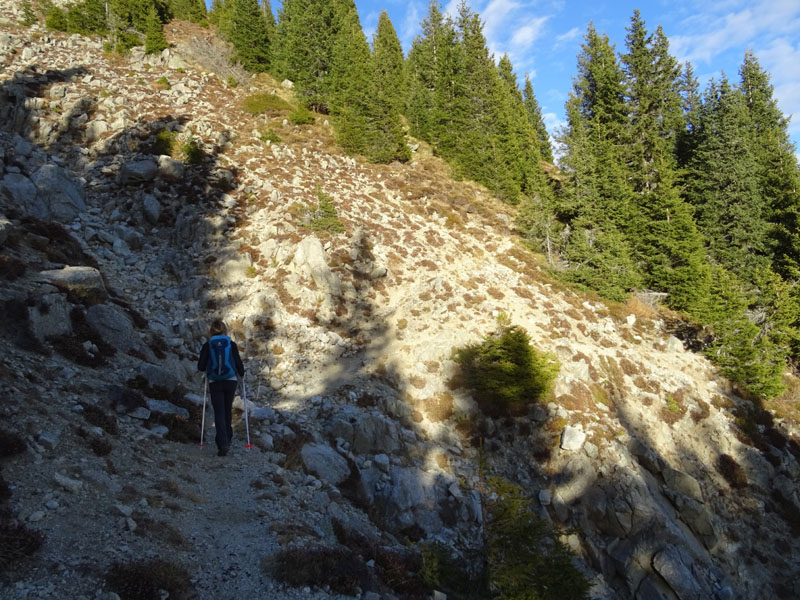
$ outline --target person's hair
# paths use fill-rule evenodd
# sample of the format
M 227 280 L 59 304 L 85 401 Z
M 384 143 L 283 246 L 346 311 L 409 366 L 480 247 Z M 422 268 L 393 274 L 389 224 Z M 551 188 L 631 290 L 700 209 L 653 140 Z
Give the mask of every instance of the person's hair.
M 217 318 L 212 321 L 210 327 L 210 336 L 223 335 L 227 334 L 227 328 L 225 324 L 222 320 Z

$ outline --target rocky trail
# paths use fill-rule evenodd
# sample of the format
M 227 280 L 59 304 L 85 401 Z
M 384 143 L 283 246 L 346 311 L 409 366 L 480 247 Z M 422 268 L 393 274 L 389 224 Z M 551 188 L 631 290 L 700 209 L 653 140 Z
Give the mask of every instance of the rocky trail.
M 210 35 L 181 22 L 166 26 L 173 47 L 156 57 L 109 55 L 98 41 L 16 26 L 19 6 L 5 2 L 0 10 L 0 298 L 4 312 L 0 428 L 25 442 L 0 461 L 8 498 L 0 499 L 4 522 L 42 533 L 43 546 L 30 557 L 17 557 L 0 572 L 2 599 L 116 599 L 108 575 L 113 566 L 152 560 L 175 563 L 188 572 L 187 598 L 222 600 L 244 598 L 416 598 L 398 579 L 410 580 L 422 544 L 435 542 L 455 551 L 480 545 L 484 530 L 484 470 L 521 486 L 539 518 L 570 531 L 562 537 L 592 585 L 590 598 L 652 600 L 797 598 L 798 543 L 800 430 L 790 411 L 754 409 L 701 355 L 686 350 L 662 312 L 636 298 L 621 306 L 585 296 L 550 278 L 513 232 L 514 213 L 472 182 L 453 182 L 445 165 L 419 144 L 409 165 L 370 165 L 339 152 L 323 114 L 311 126 L 293 126 L 286 110 L 250 115 L 241 102 L 255 93 L 293 100 L 290 87 L 263 75 L 232 89 L 192 52 L 192 37 Z M 488 418 L 457 380 L 452 351 L 495 331 L 499 320 L 521 326 L 539 349 L 559 359 L 560 372 L 548 400 L 519 417 Z M 211 316 L 224 315 L 246 359 L 249 404 L 235 403 L 236 439 L 232 455 L 217 458 L 209 412 L 205 448 L 198 447 L 202 385 L 194 364 Z M 349 551 L 364 568 L 346 594 L 330 590 L 330 580 L 287 585 L 278 576 L 281 552 L 299 550 L 296 571 L 312 565 L 317 547 Z M 342 232 L 314 228 L 315 211 L 326 197 L 335 207 Z M 203 150 L 196 162 L 156 145 L 162 137 Z M 247 407 L 253 448 L 244 448 L 243 409 Z

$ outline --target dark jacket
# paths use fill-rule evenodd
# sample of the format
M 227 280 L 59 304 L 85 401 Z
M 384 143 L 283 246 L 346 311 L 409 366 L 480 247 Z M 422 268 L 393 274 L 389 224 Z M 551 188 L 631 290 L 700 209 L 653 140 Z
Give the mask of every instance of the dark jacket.
M 236 372 L 239 376 L 243 378 L 245 374 L 245 370 L 236 343 L 231 340 L 231 356 L 233 360 L 233 365 Z M 209 343 L 205 342 L 201 349 L 197 365 L 198 371 L 206 372 L 209 359 Z

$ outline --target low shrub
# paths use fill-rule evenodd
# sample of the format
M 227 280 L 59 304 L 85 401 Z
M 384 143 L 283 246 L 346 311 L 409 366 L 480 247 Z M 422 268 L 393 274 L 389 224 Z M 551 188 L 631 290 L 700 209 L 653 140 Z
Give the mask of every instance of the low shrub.
M 315 119 L 312 113 L 307 109 L 305 107 L 299 106 L 292 111 L 289 116 L 289 121 L 294 125 L 305 125 L 314 123 Z
M 156 81 L 156 85 L 161 88 L 165 90 L 169 90 L 171 89 L 171 85 L 168 80 L 166 76 L 162 76 Z
M 8 281 L 13 281 L 24 275 L 27 268 L 25 263 L 16 257 L 3 254 L 0 257 L 0 277 Z
M 559 540 L 558 532 L 550 529 L 545 521 L 539 518 L 530 506 L 530 501 L 523 493 L 521 488 L 499 478 L 490 478 L 487 483 L 495 498 L 488 504 L 487 541 L 487 564 L 490 586 L 500 592 L 499 597 L 508 600 L 520 600 L 534 598 L 538 600 L 580 600 L 588 598 L 589 584 L 582 572 L 574 565 L 572 552 Z
M 245 97 L 242 103 L 242 107 L 245 112 L 254 115 L 263 114 L 272 111 L 291 110 L 291 105 L 276 94 L 256 94 Z
M 195 165 L 201 164 L 205 158 L 206 154 L 197 138 L 191 137 L 181 145 L 179 152 L 181 156 L 187 163 Z
M 732 488 L 739 489 L 747 487 L 747 478 L 743 469 L 734 458 L 727 454 L 721 454 L 717 460 L 716 467 L 717 471 L 723 476 Z
M 368 578 L 367 568 L 362 558 L 348 548 L 316 547 L 314 548 L 288 548 L 280 551 L 275 555 L 273 563 L 273 576 L 279 581 L 295 587 L 306 586 L 328 587 L 334 592 L 353 595 L 358 587 Z
M 337 215 L 333 199 L 330 195 L 326 194 L 318 187 L 316 193 L 318 200 L 317 210 L 312 213 L 308 225 L 313 231 L 318 232 L 322 231 L 335 234 L 345 232 L 344 224 L 340 221 Z
M 550 391 L 559 369 L 559 363 L 551 356 L 537 351 L 531 347 L 529 334 L 518 326 L 501 325 L 496 332 L 485 337 L 481 343 L 471 344 L 455 351 L 453 359 L 460 365 L 462 381 L 471 389 L 476 400 L 483 411 L 491 416 L 521 413 L 529 405 L 538 401 Z
M 273 144 L 281 143 L 282 139 L 278 135 L 272 128 L 259 130 L 259 140 L 263 142 L 269 142 Z
M 43 535 L 20 524 L 14 524 L 10 520 L 0 519 L 0 572 L 4 572 L 24 558 L 32 555 L 41 547 L 44 541 Z
M 18 434 L 5 430 L 0 430 L 0 458 L 12 456 L 26 452 L 27 447 L 23 438 Z
M 156 134 L 150 148 L 150 153 L 154 155 L 165 155 L 172 156 L 175 151 L 177 132 L 166 129 L 161 129 Z
M 140 560 L 129 563 L 116 563 L 111 566 L 105 578 L 108 589 L 118 594 L 122 600 L 152 600 L 164 597 L 159 590 L 166 590 L 171 600 L 188 600 L 194 596 L 194 592 L 188 572 L 183 567 L 162 559 L 153 559 L 149 560 Z
M 83 403 L 83 415 L 85 420 L 92 425 L 99 427 L 111 435 L 117 435 L 119 430 L 116 417 L 107 413 L 101 408 L 93 404 Z

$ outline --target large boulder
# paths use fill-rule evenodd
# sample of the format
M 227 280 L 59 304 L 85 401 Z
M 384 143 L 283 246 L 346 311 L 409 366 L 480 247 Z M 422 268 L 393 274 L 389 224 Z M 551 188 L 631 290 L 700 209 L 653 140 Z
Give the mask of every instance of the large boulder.
M 65 295 L 58 293 L 49 293 L 39 297 L 35 306 L 28 308 L 28 313 L 31 333 L 40 342 L 45 342 L 49 337 L 72 334 L 70 312 L 72 307 Z
M 319 239 L 315 236 L 308 236 L 301 241 L 296 250 L 292 261 L 298 269 L 307 273 L 314 281 L 318 288 L 332 296 L 341 296 L 341 283 L 338 277 L 332 272 L 327 263 L 323 247 Z
M 120 351 L 126 352 L 136 345 L 135 330 L 131 319 L 121 310 L 114 306 L 106 304 L 98 304 L 88 308 L 86 316 L 89 324 L 100 336 L 104 341 Z
M 334 485 L 338 485 L 347 479 L 350 474 L 350 468 L 346 459 L 328 445 L 310 443 L 303 446 L 301 450 L 301 457 L 306 471 L 314 475 L 323 481 Z
M 59 221 L 66 222 L 72 221 L 81 213 L 86 212 L 85 197 L 85 192 L 82 186 L 75 182 L 64 169 L 54 164 L 45 164 L 34 173 L 31 179 L 38 191 L 39 197 L 48 208 L 48 218 Z
M 353 439 L 353 451 L 359 454 L 392 453 L 402 448 L 397 423 L 380 415 L 365 415 L 354 424 Z
M 100 272 L 93 267 L 81 266 L 68 266 L 62 269 L 41 271 L 38 275 L 38 280 L 55 286 L 82 301 L 89 303 L 98 303 L 107 298 L 107 292 Z
M 33 182 L 27 177 L 20 173 L 7 173 L 0 182 L 0 198 L 6 206 L 21 210 L 26 215 L 45 220 L 49 218 L 49 211 L 48 207 L 43 199 L 39 197 L 37 189 Z
M 147 159 L 124 164 L 120 171 L 119 178 L 120 185 L 139 185 L 154 180 L 158 172 L 158 166 L 156 162 L 152 160 Z

